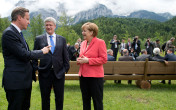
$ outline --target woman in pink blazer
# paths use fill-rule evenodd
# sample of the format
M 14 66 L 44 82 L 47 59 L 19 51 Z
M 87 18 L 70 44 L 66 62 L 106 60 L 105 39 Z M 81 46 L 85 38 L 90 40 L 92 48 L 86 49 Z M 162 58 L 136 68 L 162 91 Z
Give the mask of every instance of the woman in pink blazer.
M 106 45 L 104 41 L 104 40 L 99 39 L 96 37 L 98 33 L 98 26 L 95 24 L 90 22 L 86 22 L 88 23 L 83 24 L 82 29 L 82 34 L 84 39 L 85 40 L 81 43 L 80 54 L 79 58 L 77 58 L 77 62 L 80 66 L 79 72 L 80 80 L 80 86 L 82 94 L 83 104 L 83 110 L 91 110 L 91 98 L 93 99 L 94 109 L 95 110 L 103 110 L 103 82 L 104 74 L 103 63 L 104 65 L 107 61 Z

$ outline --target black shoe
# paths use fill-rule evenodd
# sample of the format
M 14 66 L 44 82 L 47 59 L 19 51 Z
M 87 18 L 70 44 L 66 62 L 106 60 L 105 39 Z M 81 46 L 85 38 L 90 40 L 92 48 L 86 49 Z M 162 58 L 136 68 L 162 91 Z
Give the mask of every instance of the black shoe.
M 132 84 L 132 80 L 128 80 L 128 84 Z
M 121 84 L 121 80 L 118 80 L 118 84 Z
M 171 85 L 171 80 L 170 81 L 169 79 L 168 84 Z
M 165 84 L 165 80 L 163 80 L 161 81 L 159 82 Z

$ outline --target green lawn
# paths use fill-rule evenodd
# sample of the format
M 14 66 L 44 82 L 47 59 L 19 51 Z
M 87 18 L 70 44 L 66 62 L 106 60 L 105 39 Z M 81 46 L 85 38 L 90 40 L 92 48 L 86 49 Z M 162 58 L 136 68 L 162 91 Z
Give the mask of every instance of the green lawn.
M 176 96 L 175 91 L 176 93 L 176 81 L 172 81 L 171 85 L 166 84 L 164 85 L 159 83 L 159 81 L 152 81 L 152 85 L 150 90 L 143 90 L 138 88 L 134 83 L 134 80 L 132 85 L 128 85 L 126 81 L 122 81 L 122 84 L 118 85 L 113 83 L 113 81 L 106 81 L 104 85 L 104 110 L 155 110 L 175 110 L 176 106 L 175 102 Z M 67 81 L 69 80 L 65 81 L 64 104 L 64 110 L 82 110 L 82 105 L 81 92 L 79 86 L 79 81 Z M 41 110 L 41 104 L 40 91 L 38 82 L 34 83 L 33 82 L 33 87 L 31 101 L 31 110 Z M 0 87 L 0 110 L 7 110 L 7 103 L 5 95 L 4 89 Z M 0 86 L 2 81 L 3 61 L 2 54 L 0 54 Z M 51 98 L 51 110 L 55 110 L 54 94 L 52 91 Z

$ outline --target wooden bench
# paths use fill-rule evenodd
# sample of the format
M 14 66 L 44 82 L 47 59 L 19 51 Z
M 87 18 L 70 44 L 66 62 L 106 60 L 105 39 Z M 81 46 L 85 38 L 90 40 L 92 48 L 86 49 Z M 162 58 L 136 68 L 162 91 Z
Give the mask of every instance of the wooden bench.
M 167 66 L 163 63 L 155 61 L 151 61 L 145 60 L 147 61 L 110 61 L 103 65 L 104 67 L 104 74 L 105 72 L 104 79 L 107 80 L 137 80 L 136 83 L 138 87 L 145 89 L 149 89 L 151 86 L 149 82 L 146 80 L 176 80 L 176 61 L 172 62 L 169 62 Z M 65 74 L 65 79 L 68 80 L 78 80 L 79 78 L 78 73 L 79 69 L 79 65 L 77 65 L 75 61 L 70 61 L 70 68 L 67 74 Z

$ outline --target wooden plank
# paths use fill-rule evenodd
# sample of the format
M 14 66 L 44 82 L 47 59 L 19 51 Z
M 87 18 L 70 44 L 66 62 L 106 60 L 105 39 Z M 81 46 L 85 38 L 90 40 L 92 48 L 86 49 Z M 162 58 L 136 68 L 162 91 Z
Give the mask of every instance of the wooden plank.
M 79 80 L 79 75 L 77 74 L 65 74 L 65 80 Z
M 142 75 L 105 75 L 104 78 L 104 80 L 139 80 L 143 79 L 144 76 Z
M 147 76 L 146 80 L 176 80 L 176 75 L 149 75 L 151 76 Z
M 77 65 L 76 61 L 70 61 L 70 68 L 68 72 L 66 73 L 69 74 L 78 74 L 79 70 L 79 65 Z
M 139 62 L 133 61 L 118 61 L 114 63 L 114 74 L 144 74 L 144 67 L 145 61 L 137 61 Z
M 158 62 L 154 62 L 150 61 L 149 63 L 148 70 L 148 74 L 176 74 L 176 63 L 174 62 L 169 62 L 169 64 L 167 65 L 163 64 L 165 63 Z
M 114 61 L 108 61 L 107 63 L 103 65 L 104 70 L 104 74 L 113 74 L 114 69 L 113 71 L 114 67 Z

